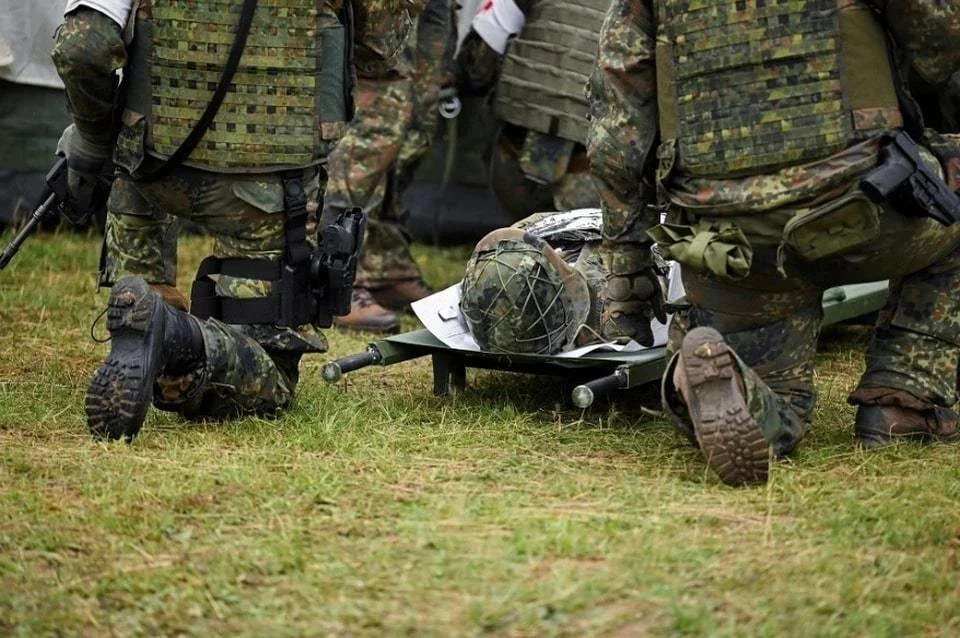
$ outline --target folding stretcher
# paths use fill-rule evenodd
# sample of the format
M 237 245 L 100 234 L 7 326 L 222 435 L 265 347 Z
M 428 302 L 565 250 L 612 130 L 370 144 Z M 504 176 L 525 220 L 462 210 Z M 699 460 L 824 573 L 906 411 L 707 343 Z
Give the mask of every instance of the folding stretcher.
M 571 400 L 576 407 L 587 408 L 598 397 L 616 390 L 627 389 L 659 380 L 666 364 L 666 349 L 662 346 L 631 352 L 594 352 L 578 358 L 532 355 L 510 355 L 454 349 L 445 345 L 424 328 L 382 339 L 369 344 L 364 351 L 328 362 L 323 366 L 322 377 L 329 383 L 337 383 L 345 374 L 373 365 L 385 366 L 428 355 L 432 358 L 434 392 L 438 396 L 465 387 L 467 367 L 556 376 L 583 382 L 572 389 Z M 824 324 L 833 324 L 853 319 L 878 310 L 884 305 L 887 295 L 887 282 L 877 282 L 836 287 L 825 292 L 823 300 Z

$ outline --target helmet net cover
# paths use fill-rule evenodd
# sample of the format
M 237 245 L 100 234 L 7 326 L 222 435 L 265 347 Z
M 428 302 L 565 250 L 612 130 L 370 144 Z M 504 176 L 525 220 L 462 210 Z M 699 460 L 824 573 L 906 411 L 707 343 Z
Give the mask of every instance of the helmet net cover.
M 487 249 L 478 249 L 468 263 L 461 290 L 461 310 L 471 333 L 481 348 L 493 352 L 548 355 L 560 352 L 571 342 L 571 336 L 579 327 L 574 305 L 560 275 L 544 254 L 545 241 L 526 234 L 522 239 L 502 239 Z

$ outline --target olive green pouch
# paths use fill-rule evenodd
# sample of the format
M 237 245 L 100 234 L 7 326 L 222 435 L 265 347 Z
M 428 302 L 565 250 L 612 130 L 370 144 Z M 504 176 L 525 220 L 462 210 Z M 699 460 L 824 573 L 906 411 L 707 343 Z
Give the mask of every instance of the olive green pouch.
M 816 208 L 800 210 L 786 223 L 783 233 L 783 244 L 804 260 L 813 261 L 847 252 L 871 241 L 878 235 L 880 223 L 878 206 L 859 190 L 855 190 L 837 199 Z
M 145 155 L 146 117 L 142 114 L 126 108 L 122 115 L 121 124 L 113 154 L 113 160 L 116 165 L 124 169 L 131 174 L 135 173 L 143 162 Z
M 337 139 L 343 135 L 348 117 L 345 74 L 351 72 L 345 65 L 346 49 L 346 31 L 342 24 L 326 28 L 322 32 L 322 62 L 318 84 L 319 90 L 318 101 L 320 126 L 323 139 Z
M 700 220 L 695 225 L 661 224 L 649 230 L 648 234 L 670 258 L 698 272 L 706 272 L 726 280 L 736 280 L 744 278 L 749 274 L 752 263 L 753 249 L 742 230 L 732 222 Z

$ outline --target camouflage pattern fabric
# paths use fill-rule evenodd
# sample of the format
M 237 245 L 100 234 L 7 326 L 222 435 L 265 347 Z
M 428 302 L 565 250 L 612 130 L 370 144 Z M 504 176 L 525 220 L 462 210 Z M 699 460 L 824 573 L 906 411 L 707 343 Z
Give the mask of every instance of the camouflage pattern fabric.
M 542 240 L 518 230 L 509 228 L 494 231 L 481 240 L 467 265 L 462 285 L 461 310 L 472 335 L 483 350 L 490 352 L 549 355 L 570 349 L 589 311 L 589 295 L 584 278 L 568 267 L 562 272 L 550 259 L 549 246 Z
M 160 181 L 141 184 L 124 175 L 117 178 L 109 203 L 104 280 L 109 281 L 123 274 L 138 274 L 161 289 L 177 285 L 175 216 L 191 219 L 215 237 L 214 254 L 223 257 L 279 258 L 284 244 L 282 187 L 277 173 L 254 175 L 221 174 L 182 166 Z M 242 412 L 269 413 L 289 406 L 297 378 L 297 364 L 302 353 L 326 351 L 326 341 L 314 326 L 301 326 L 295 330 L 268 325 L 230 326 L 206 320 L 203 330 L 209 363 L 202 375 L 198 389 L 190 378 L 164 380 L 163 405 L 183 404 L 177 409 L 192 417 L 233 415 Z M 116 70 L 126 64 L 127 52 L 119 27 L 103 14 L 82 7 L 68 15 L 54 47 L 54 60 L 65 83 L 69 106 L 81 135 L 89 142 L 105 147 L 113 142 L 113 107 L 117 97 Z M 355 3 L 355 58 L 357 74 L 369 81 L 376 99 L 401 102 L 409 93 L 409 71 L 402 57 L 402 46 L 412 21 L 406 5 L 397 0 L 361 0 Z M 349 203 L 352 195 L 363 206 L 376 197 L 376 181 L 365 172 L 377 168 L 370 160 L 382 151 L 375 144 L 384 138 L 387 156 L 397 147 L 396 136 L 384 135 L 382 123 L 360 117 L 347 128 L 345 149 L 357 149 L 359 140 L 373 142 L 372 147 L 359 143 L 360 153 L 343 155 L 331 164 L 341 179 L 335 183 L 331 198 Z M 246 299 L 269 294 L 269 282 L 223 277 L 217 280 L 217 295 Z M 308 199 L 317 207 L 324 188 L 315 169 L 309 169 L 304 178 Z M 339 1 L 329 5 L 339 11 Z
M 694 1 L 657 2 L 658 33 L 657 58 L 659 120 L 664 143 L 674 145 L 676 169 L 702 176 L 728 177 L 737 174 L 755 174 L 825 157 L 873 134 L 902 124 L 890 69 L 876 63 L 887 57 L 884 34 L 868 6 L 855 2 L 838 4 L 835 0 L 796 0 L 753 6 L 720 0 Z M 723 88 L 736 86 L 735 92 Z
M 328 189 L 324 202 L 323 221 L 333 220 L 339 212 L 354 206 L 362 208 L 368 219 L 361 264 L 354 285 L 366 288 L 381 281 L 419 277 L 419 271 L 409 254 L 409 242 L 398 219 L 389 217 L 396 211 L 389 203 L 392 171 L 396 164 L 405 133 L 409 128 L 413 117 L 409 79 L 400 83 L 383 80 L 360 79 L 355 94 L 357 134 L 348 132 L 330 156 L 328 166 Z
M 365 132 L 364 136 L 347 135 L 332 154 L 328 167 L 328 195 L 325 201 L 325 219 L 350 205 L 360 206 L 367 215 L 367 226 L 362 257 L 355 282 L 356 286 L 366 288 L 386 287 L 397 281 L 420 278 L 420 271 L 410 252 L 410 238 L 403 226 L 403 213 L 400 198 L 411 177 L 417 163 L 423 158 L 432 142 L 436 128 L 439 91 L 447 73 L 446 56 L 452 17 L 449 0 L 428 0 L 400 54 L 405 66 L 413 68 L 408 80 L 386 92 L 379 82 L 361 79 L 355 92 L 356 120 L 353 130 Z
M 779 454 L 789 453 L 806 433 L 816 398 L 813 381 L 814 359 L 820 329 L 822 291 L 829 287 L 895 277 L 888 303 L 867 352 L 867 365 L 854 396 L 865 388 L 891 388 L 901 390 L 927 406 L 951 406 L 957 401 L 956 386 L 957 363 L 960 359 L 960 301 L 953 292 L 960 286 L 960 227 L 954 226 L 947 233 L 936 221 L 912 218 L 887 208 L 879 240 L 842 256 L 813 262 L 788 260 L 787 279 L 778 274 L 776 248 L 761 248 L 755 256 L 753 274 L 737 283 L 685 268 L 683 278 L 687 298 L 694 307 L 676 317 L 671 325 L 669 349 L 677 350 L 685 332 L 702 325 L 717 328 L 739 357 L 751 411 Z M 907 235 L 915 239 L 909 243 L 900 240 Z
M 450 0 L 429 0 L 420 15 L 407 46 L 408 55 L 413 58 L 412 86 L 413 116 L 411 126 L 403 142 L 398 159 L 398 174 L 409 173 L 427 152 L 435 137 L 439 115 L 438 111 L 440 88 L 451 83 L 450 61 L 452 40 L 452 11 Z
M 598 63 L 589 87 L 592 122 L 587 147 L 603 201 L 605 250 L 629 255 L 631 243 L 638 253 L 629 258 L 638 266 L 646 261 L 647 232 L 659 222 L 658 194 L 672 222 L 694 229 L 721 224 L 737 227 L 753 254 L 746 276 L 735 281 L 690 267 L 682 272 L 691 310 L 676 317 L 671 328 L 671 346 L 676 350 L 685 331 L 701 325 L 717 328 L 739 356 L 751 412 L 778 453 L 789 453 L 807 430 L 815 401 L 812 375 L 822 291 L 831 286 L 889 278 L 895 280 L 889 307 L 878 326 L 867 353 L 867 368 L 851 401 L 875 404 L 880 394 L 897 396 L 902 404 L 950 407 L 956 403 L 957 363 L 960 359 L 960 299 L 954 294 L 960 284 L 960 224 L 947 228 L 884 205 L 876 211 L 877 229 L 840 253 L 809 261 L 787 246 L 784 231 L 787 224 L 851 192 L 860 176 L 876 165 L 880 140 L 873 136 L 825 159 L 762 174 L 710 179 L 693 177 L 674 169 L 670 146 L 654 151 L 658 133 L 656 43 L 658 29 L 651 1 L 614 0 L 602 30 Z M 893 28 L 898 45 L 910 52 L 910 61 L 929 82 L 944 82 L 960 68 L 955 44 L 960 36 L 960 9 L 943 3 L 917 2 L 875 2 Z M 664 378 L 664 405 L 689 436 L 692 432 L 669 373 Z
M 52 55 L 58 72 L 65 83 L 68 107 L 78 133 L 91 145 L 102 148 L 111 148 L 115 142 L 114 107 L 118 86 L 116 72 L 125 66 L 128 58 L 120 27 L 105 15 L 89 8 L 79 8 L 66 17 L 64 24 L 58 32 Z
M 305 5 L 298 0 L 274 0 L 258 5 L 238 67 L 216 115 L 201 141 L 188 157 L 192 165 L 213 170 L 230 168 L 248 171 L 283 166 L 294 167 L 310 165 L 325 157 L 344 129 L 347 117 L 344 74 L 345 30 L 337 15 L 336 1 Z M 139 6 L 136 25 L 137 38 L 125 76 L 127 86 L 124 125 L 135 127 L 129 134 L 143 140 L 136 117 L 145 116 L 150 134 L 144 142 L 152 152 L 164 157 L 172 155 L 205 111 L 211 85 L 219 81 L 234 40 L 236 13 L 222 17 L 223 4 L 215 0 L 193 0 L 188 4 L 167 0 L 152 0 Z M 182 43 L 192 44 L 185 51 Z
M 224 257 L 280 258 L 283 246 L 283 189 L 278 175 L 233 176 L 182 167 L 158 182 L 138 183 L 124 175 L 117 176 L 108 203 L 104 281 L 111 282 L 127 274 L 138 274 L 159 289 L 170 287 L 176 291 L 178 217 L 191 220 L 214 237 L 214 256 Z M 207 356 L 205 370 L 182 377 L 158 379 L 157 407 L 193 418 L 227 418 L 244 413 L 271 414 L 290 405 L 297 378 L 297 363 L 302 354 L 327 351 L 327 343 L 321 332 L 310 324 L 293 329 L 270 326 L 232 326 L 208 319 L 201 324 Z M 270 282 L 220 276 L 217 282 L 217 295 L 229 298 L 255 298 L 270 294 Z M 316 170 L 308 171 L 313 175 L 305 181 L 309 201 L 317 201 L 320 189 Z M 176 210 L 180 215 L 172 216 L 167 210 Z
M 646 297 L 653 293 L 652 289 L 642 289 L 652 263 L 650 250 L 651 242 L 646 232 L 660 221 L 655 211 L 656 191 L 648 170 L 655 158 L 654 145 L 657 134 L 656 76 L 654 62 L 653 15 L 649 3 L 617 0 L 611 6 L 601 28 L 597 64 L 588 84 L 589 126 L 586 145 L 591 170 L 599 195 L 603 217 L 603 238 L 599 249 L 609 273 L 603 333 L 608 339 L 622 336 L 646 339 L 653 310 Z
M 570 213 L 535 213 L 507 228 L 493 231 L 479 241 L 466 267 L 461 292 L 461 309 L 471 331 L 481 348 L 494 352 L 541 354 L 553 354 L 598 341 L 605 273 L 602 264 L 594 249 L 599 235 L 599 224 L 591 224 L 589 210 Z
M 456 67 L 458 80 L 461 90 L 470 95 L 488 95 L 497 81 L 501 58 L 499 53 L 487 45 L 475 31 L 471 30 L 464 39 L 456 58 Z
M 951 75 L 960 65 L 960 49 L 956 46 L 960 33 L 960 9 L 954 1 L 930 0 L 869 0 L 880 9 L 898 45 L 903 48 L 909 58 L 911 69 L 916 72 L 927 82 L 935 86 L 941 86 L 948 82 Z
M 210 318 L 200 323 L 205 352 L 205 364 L 202 369 L 180 376 L 161 375 L 156 381 L 154 403 L 159 409 L 177 412 L 188 418 L 227 419 L 249 414 L 272 416 L 291 406 L 298 378 L 297 367 L 301 354 L 273 349 L 269 340 L 262 341 L 245 326 L 231 326 Z
M 599 200 L 596 186 L 588 170 L 584 147 L 553 136 L 545 136 L 504 122 L 493 149 L 490 164 L 490 185 L 500 205 L 518 220 L 539 211 L 548 210 L 571 210 L 597 207 Z M 553 144 L 526 144 L 529 137 L 549 138 L 563 144 L 563 155 L 559 157 Z M 535 178 L 532 174 L 549 175 L 549 179 Z
M 116 178 L 108 203 L 104 281 L 109 284 L 126 274 L 137 274 L 152 284 L 177 285 L 177 217 L 191 220 L 214 237 L 213 256 L 279 259 L 284 246 L 282 185 L 278 175 L 227 175 L 181 167 L 166 178 L 155 182 L 139 183 L 124 174 Z M 220 275 L 217 281 L 217 296 L 242 299 L 268 296 L 272 290 L 269 282 Z M 276 329 L 288 334 L 289 348 L 301 352 L 324 352 L 327 344 L 313 326 L 304 326 L 297 331 Z M 308 201 L 316 201 L 321 193 L 317 170 L 307 169 L 304 182 Z M 178 211 L 175 217 L 165 211 Z

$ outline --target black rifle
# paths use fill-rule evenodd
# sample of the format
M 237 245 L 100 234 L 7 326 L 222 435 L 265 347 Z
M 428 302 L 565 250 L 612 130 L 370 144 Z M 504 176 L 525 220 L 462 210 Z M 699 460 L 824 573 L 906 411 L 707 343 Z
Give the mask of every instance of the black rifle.
M 25 241 L 41 223 L 48 219 L 55 220 L 61 213 L 74 227 L 85 228 L 95 214 L 102 211 L 110 191 L 113 166 L 109 161 L 105 163 L 90 192 L 89 201 L 79 202 L 71 197 L 68 185 L 68 159 L 60 156 L 45 177 L 46 187 L 41 197 L 41 203 L 14 238 L 5 248 L 0 256 L 0 270 L 6 267 L 17 253 Z
M 322 327 L 330 327 L 334 316 L 341 316 L 349 314 L 351 307 L 351 296 L 364 234 L 366 219 L 360 208 L 354 208 L 341 214 L 337 220 L 324 229 L 320 238 L 319 249 L 314 252 L 310 269 L 311 297 L 315 306 L 315 323 Z
M 900 212 L 910 215 L 931 217 L 946 227 L 960 220 L 960 196 L 950 188 L 944 181 L 921 157 L 917 143 L 905 132 L 899 131 L 890 137 L 880 152 L 880 164 L 860 180 L 860 188 L 876 203 L 888 201 L 895 205 Z
M 59 213 L 60 205 L 68 197 L 67 182 L 67 161 L 65 157 L 60 157 L 44 178 L 47 185 L 42 196 L 42 202 L 33 213 L 29 219 L 14 238 L 6 247 L 0 255 L 0 270 L 6 267 L 19 250 L 22 244 L 46 218 L 55 218 Z

